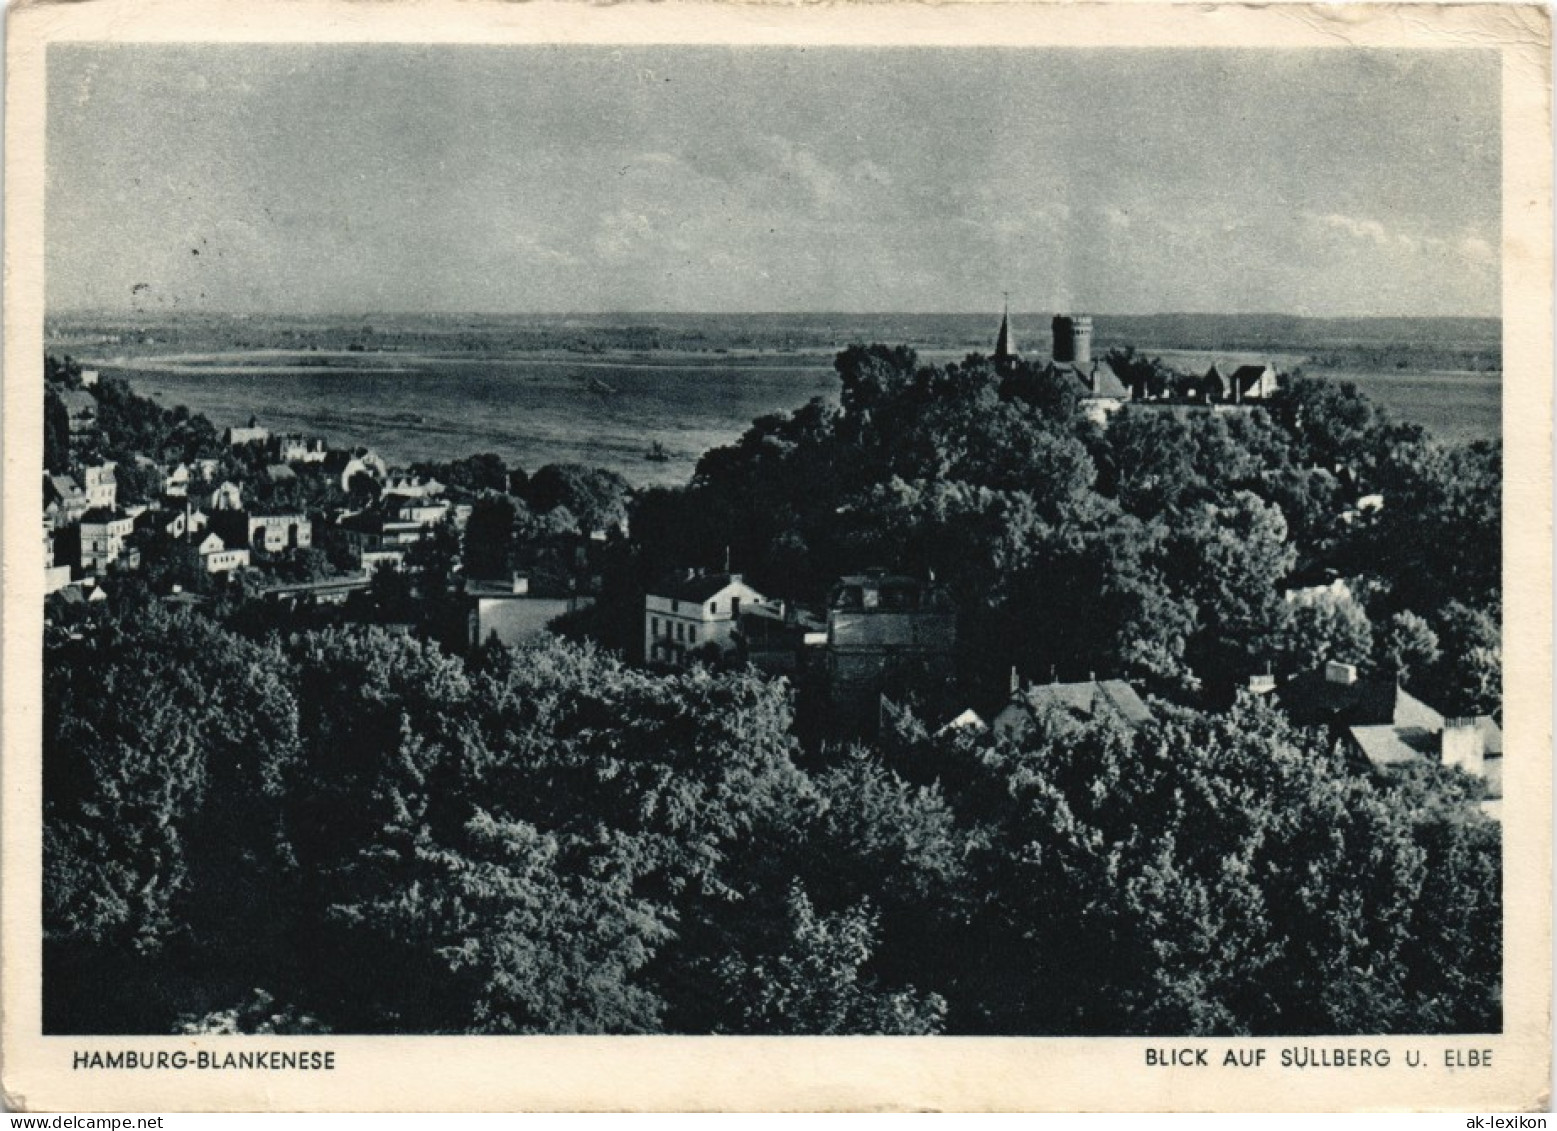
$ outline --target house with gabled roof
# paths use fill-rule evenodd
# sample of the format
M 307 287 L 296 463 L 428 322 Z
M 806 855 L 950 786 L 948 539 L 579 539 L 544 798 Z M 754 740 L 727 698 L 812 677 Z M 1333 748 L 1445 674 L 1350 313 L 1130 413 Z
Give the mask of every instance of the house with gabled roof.
M 649 663 L 681 666 L 711 647 L 721 655 L 736 651 L 740 643 L 739 628 L 743 614 L 766 610 L 782 621 L 782 605 L 770 601 L 735 572 L 702 573 L 687 571 L 660 580 L 644 597 L 644 656 Z
M 90 574 L 102 574 L 119 564 L 134 565 L 133 561 L 124 561 L 125 541 L 134 530 L 135 518 L 130 514 L 99 507 L 87 510 L 81 517 L 79 526 L 80 550 L 80 564 L 83 571 Z
M 1278 687 L 1275 698 L 1295 724 L 1326 727 L 1333 742 L 1354 765 L 1383 775 L 1414 764 L 1427 762 L 1458 768 L 1487 784 L 1488 800 L 1501 801 L 1502 739 L 1501 727 L 1491 715 L 1448 717 L 1403 689 L 1393 677 L 1363 677 L 1354 665 L 1331 661 L 1319 668 L 1297 676 Z M 1483 810 L 1497 817 L 1500 804 Z
M 113 510 L 117 504 L 117 481 L 115 473 L 116 465 L 110 460 L 98 465 L 82 468 L 83 484 L 89 507 L 99 507 Z
M 998 737 L 1017 738 L 1048 713 L 1056 712 L 1083 724 L 1108 717 L 1135 730 L 1153 720 L 1151 711 L 1131 685 L 1121 680 L 1090 680 L 1082 682 L 1022 685 L 1013 677 L 1014 688 L 1007 704 L 993 719 L 991 728 Z
M 66 409 L 68 422 L 68 429 L 71 435 L 88 433 L 96 430 L 98 422 L 98 404 L 95 396 L 85 390 L 68 389 L 60 391 L 56 394 Z
M 203 570 L 212 574 L 228 573 L 234 570 L 249 567 L 251 559 L 250 550 L 245 546 L 229 547 L 217 533 L 209 532 L 195 546 L 195 553 Z
M 43 482 L 44 498 L 44 514 L 55 530 L 74 526 L 89 507 L 86 493 L 70 474 L 46 475 Z

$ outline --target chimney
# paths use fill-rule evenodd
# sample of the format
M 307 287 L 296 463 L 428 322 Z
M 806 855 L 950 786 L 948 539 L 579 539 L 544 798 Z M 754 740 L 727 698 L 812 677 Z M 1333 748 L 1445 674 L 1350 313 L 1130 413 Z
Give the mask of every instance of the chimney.
M 1021 682 L 1017 667 L 1012 665 L 1009 678 L 1009 694 L 1015 695 L 1021 690 Z
M 1447 767 L 1458 766 L 1466 772 L 1476 776 L 1482 776 L 1484 769 L 1485 744 L 1474 717 L 1445 718 L 1445 724 L 1440 736 L 1441 763 Z
M 1332 661 L 1326 661 L 1325 670 L 1325 682 L 1343 685 L 1351 685 L 1357 683 L 1358 673 L 1356 665 Z

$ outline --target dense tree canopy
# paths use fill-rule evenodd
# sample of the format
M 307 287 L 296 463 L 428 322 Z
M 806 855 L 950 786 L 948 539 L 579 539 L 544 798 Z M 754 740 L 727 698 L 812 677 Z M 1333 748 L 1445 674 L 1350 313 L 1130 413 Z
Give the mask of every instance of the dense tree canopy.
M 686 489 L 631 492 L 616 475 L 566 464 L 524 475 L 492 454 L 427 467 L 473 503 L 463 534 L 444 525 L 360 598 L 380 628 L 287 617 L 227 591 L 204 612 L 171 611 L 127 578 L 106 608 L 53 608 L 44 657 L 46 1023 L 51 1031 L 263 1031 L 556 1033 L 1231 1034 L 1485 1032 L 1500 1025 L 1501 840 L 1472 777 L 1431 764 L 1385 779 L 1357 772 L 1326 741 L 1234 691 L 1252 672 L 1296 672 L 1333 658 L 1394 675 L 1448 713 L 1501 709 L 1499 448 L 1443 445 L 1389 421 L 1353 388 L 1293 379 L 1269 406 L 1231 413 L 1131 407 L 1103 426 L 1079 411 L 1075 377 L 1019 361 L 925 365 L 907 348 L 854 346 L 837 357 L 841 397 L 758 419 L 736 443 L 706 453 Z M 729 563 L 769 594 L 815 604 L 840 574 L 880 565 L 942 582 L 958 614 L 957 704 L 1003 702 L 1011 669 L 1028 678 L 1128 677 L 1153 698 L 1147 724 L 1043 711 L 1015 738 L 898 713 L 868 745 L 818 739 L 797 722 L 797 688 L 748 668 L 697 665 L 670 674 L 633 666 L 646 586 L 665 569 Z M 599 590 L 596 607 L 531 649 L 443 647 L 424 632 L 432 605 L 451 599 L 459 568 L 479 579 L 519 572 Z M 205 422 L 161 410 L 108 381 L 95 394 L 110 429 L 89 454 L 183 459 L 216 445 Z M 338 507 L 340 487 L 301 476 L 261 489 L 271 504 Z M 310 577 L 330 567 L 318 551 L 271 563 L 278 575 Z M 1119 361 L 1146 391 L 1169 380 L 1160 363 L 1130 355 Z M 224 469 L 251 478 L 262 452 L 223 452 Z

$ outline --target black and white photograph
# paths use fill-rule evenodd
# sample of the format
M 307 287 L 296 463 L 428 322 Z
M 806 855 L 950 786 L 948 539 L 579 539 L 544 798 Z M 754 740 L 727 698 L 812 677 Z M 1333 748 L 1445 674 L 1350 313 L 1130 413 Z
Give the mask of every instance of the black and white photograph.
M 39 1033 L 76 1052 L 76 1080 L 147 1049 L 324 1049 L 340 1038 L 610 1036 L 1133 1038 L 1132 1070 L 1255 1049 L 1273 1071 L 1455 1069 L 1509 1031 L 1505 774 L 1547 778 L 1550 728 L 1511 725 L 1505 709 L 1505 414 L 1517 393 L 1506 369 L 1505 57 L 1496 44 L 1347 47 L 801 43 L 137 42 L 83 37 L 43 47 L 41 348 L 29 358 L 38 464 L 6 462 L 7 497 L 41 514 L 41 637 L 7 642 L 39 659 Z

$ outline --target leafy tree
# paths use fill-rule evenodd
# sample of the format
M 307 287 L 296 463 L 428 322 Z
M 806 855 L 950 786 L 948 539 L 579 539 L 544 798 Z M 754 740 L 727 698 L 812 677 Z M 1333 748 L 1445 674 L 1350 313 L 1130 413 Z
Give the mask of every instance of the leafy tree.
M 849 1034 L 919 1035 L 938 1032 L 945 1013 L 945 1002 L 935 994 L 919 995 L 911 987 L 897 991 L 882 990 L 863 971 L 872 956 L 876 921 L 867 901 L 834 915 L 819 915 L 800 885 L 789 889 L 786 929 L 772 944 L 773 949 L 754 955 L 732 955 L 719 966 L 718 977 L 731 1002 L 732 1022 L 729 1032 L 826 1035 Z
M 627 522 L 630 487 L 622 477 L 610 471 L 573 464 L 551 464 L 541 468 L 530 478 L 526 488 L 525 498 L 535 512 L 546 513 L 562 506 L 574 518 L 578 529 L 585 533 L 623 527 Z
M 954 1031 L 1102 1033 L 1315 1033 L 1412 1031 L 1428 1003 L 1412 986 L 1444 983 L 1444 973 L 1415 963 L 1430 857 L 1417 824 L 1421 807 L 1410 798 L 1376 788 L 1324 754 L 1306 749 L 1280 718 L 1252 699 L 1226 715 L 1202 715 L 1157 705 L 1158 721 L 1136 732 L 1106 718 L 1082 725 L 1060 714 L 1042 715 L 1020 742 L 946 753 L 965 760 L 950 799 L 958 813 L 979 823 L 972 889 L 980 900 L 968 933 L 969 976 L 950 1004 Z M 1487 1024 L 1495 1015 L 1483 947 L 1462 967 L 1478 990 L 1462 1000 L 1466 1025 Z M 1452 900 L 1495 901 L 1490 871 L 1464 871 Z
M 1434 627 L 1442 646 L 1442 660 L 1427 682 L 1443 711 L 1455 715 L 1486 714 L 1500 715 L 1502 698 L 1502 637 L 1500 619 L 1493 610 L 1475 607 L 1460 601 L 1454 601 L 1445 606 Z
M 510 570 L 513 535 L 517 513 L 514 500 L 504 495 L 488 495 L 480 498 L 474 503 L 464 534 L 464 565 L 467 575 L 479 578 L 502 578 Z
M 415 464 L 414 470 L 422 474 L 433 476 L 450 488 L 472 494 L 487 492 L 507 493 L 510 489 L 510 470 L 501 456 L 488 452 L 457 459 L 446 463 Z M 513 469 L 522 475 L 522 470 Z
M 45 929 L 47 938 L 156 952 L 184 928 L 244 915 L 239 900 L 250 885 L 239 880 L 244 858 L 264 853 L 266 810 L 274 811 L 279 781 L 296 753 L 296 709 L 273 652 L 233 639 L 198 614 L 166 611 L 154 603 L 122 610 L 97 632 L 58 642 L 45 652 Z
M 1236 684 L 1271 651 L 1270 631 L 1280 620 L 1282 610 L 1278 587 L 1294 566 L 1295 554 L 1286 537 L 1286 523 L 1281 511 L 1248 492 L 1237 492 L 1227 505 L 1205 504 L 1186 513 L 1169 540 L 1168 570 L 1171 581 L 1193 600 L 1199 612 L 1200 629 L 1190 646 L 1191 663 L 1205 679 Z
M 1281 617 L 1273 631 L 1272 658 L 1283 672 L 1293 673 L 1311 669 L 1329 660 L 1354 664 L 1367 664 L 1373 653 L 1373 631 L 1365 610 L 1349 593 L 1338 594 L 1327 591 L 1319 595 L 1284 604 Z
M 1404 610 L 1393 615 L 1381 630 L 1376 652 L 1378 668 L 1386 672 L 1393 672 L 1401 685 L 1414 686 L 1416 679 L 1431 674 L 1442 655 L 1438 637 L 1426 620 L 1409 610 Z
M 51 474 L 64 474 L 70 470 L 71 458 L 69 419 L 68 411 L 52 383 L 45 386 L 44 395 L 44 469 Z

